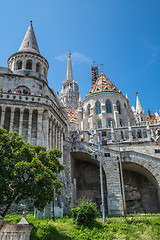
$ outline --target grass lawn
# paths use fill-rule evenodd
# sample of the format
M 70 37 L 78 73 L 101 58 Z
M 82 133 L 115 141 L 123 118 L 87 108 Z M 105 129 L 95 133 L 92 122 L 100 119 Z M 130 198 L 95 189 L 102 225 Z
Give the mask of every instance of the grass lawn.
M 113 239 L 135 240 L 139 239 L 144 240 L 160 240 L 160 214 L 155 215 L 151 215 L 141 216 L 140 215 L 130 216 L 125 219 L 124 217 L 112 217 L 106 218 L 106 224 L 102 224 L 101 219 L 97 219 L 97 222 L 92 229 L 87 228 L 79 227 L 73 224 L 73 219 L 67 216 L 62 219 L 50 220 L 35 219 L 32 215 L 27 215 L 28 222 L 34 226 L 33 231 L 32 229 L 30 240 L 82 240 L 80 239 L 87 240 L 113 240 Z M 22 216 L 18 215 L 8 215 L 5 217 L 5 221 L 15 222 L 15 223 L 19 222 Z

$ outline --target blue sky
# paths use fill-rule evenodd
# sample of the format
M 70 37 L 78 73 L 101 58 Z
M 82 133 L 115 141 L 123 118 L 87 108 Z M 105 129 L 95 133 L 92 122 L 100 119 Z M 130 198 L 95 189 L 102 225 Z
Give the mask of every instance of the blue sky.
M 160 109 L 160 0 L 83 0 L 79 1 L 75 0 L 13 0 L 0 0 L 0 7 L 1 11 L 0 18 L 0 29 L 1 33 L 0 44 L 0 66 L 7 66 L 7 60 L 10 55 L 17 52 L 29 25 L 29 21 L 32 20 L 41 54 L 48 60 L 50 66 L 49 71 L 49 86 L 60 93 L 62 81 L 65 79 L 66 71 L 67 52 L 71 49 L 73 66 L 73 73 L 74 79 L 78 82 L 82 98 L 83 100 L 91 87 L 91 77 L 90 66 L 93 60 L 99 65 L 100 72 L 100 65 L 103 64 L 104 74 L 121 90 L 124 95 L 127 93 L 130 100 L 130 105 L 135 104 L 136 96 L 136 92 L 139 92 L 139 97 L 142 105 L 146 113 L 150 109 L 152 113 Z

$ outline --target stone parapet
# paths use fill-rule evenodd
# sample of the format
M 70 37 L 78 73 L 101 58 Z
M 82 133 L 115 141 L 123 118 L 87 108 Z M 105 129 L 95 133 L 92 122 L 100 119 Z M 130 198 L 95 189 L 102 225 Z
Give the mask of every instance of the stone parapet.
M 0 221 L 0 240 L 29 240 L 30 238 L 30 233 L 32 229 L 32 228 L 29 224 L 24 217 L 23 217 L 19 223 L 17 224 L 4 221 Z

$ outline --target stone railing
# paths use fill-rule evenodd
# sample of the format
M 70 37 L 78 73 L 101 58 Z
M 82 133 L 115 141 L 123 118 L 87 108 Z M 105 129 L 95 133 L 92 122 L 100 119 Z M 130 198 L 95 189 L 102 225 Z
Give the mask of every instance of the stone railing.
M 55 99 L 52 100 L 50 99 L 46 96 L 42 96 L 32 95 L 32 94 L 30 95 L 14 93 L 10 93 L 0 92 L 0 99 L 7 100 L 17 101 L 22 102 L 32 102 L 44 104 L 51 106 L 63 121 L 66 122 L 67 120 L 66 116 L 61 113 L 57 104 L 56 103 Z
M 8 222 L 1 220 L 0 221 L 0 240 L 29 240 L 30 238 L 30 233 L 32 229 L 32 228 L 29 224 L 24 216 L 23 216 L 21 220 L 18 224 Z
M 107 128 L 103 129 L 91 130 L 92 134 L 90 135 L 89 136 L 88 131 L 82 131 L 70 133 L 76 136 L 77 140 L 84 139 L 84 141 L 89 142 L 93 142 L 97 144 L 98 138 L 98 133 L 103 139 L 103 137 L 107 139 L 107 143 L 110 144 L 111 142 L 111 144 L 118 141 L 129 142 L 137 142 L 150 141 L 152 136 L 155 136 L 155 133 L 157 129 L 160 129 L 160 124 L 155 124 L 151 125 L 140 125 L 130 126 L 115 128 Z

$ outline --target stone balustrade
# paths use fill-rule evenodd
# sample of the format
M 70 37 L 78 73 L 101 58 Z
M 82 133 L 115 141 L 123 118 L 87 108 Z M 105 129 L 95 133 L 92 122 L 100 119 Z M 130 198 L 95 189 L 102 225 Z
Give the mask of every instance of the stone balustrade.
M 29 240 L 30 238 L 30 233 L 32 229 L 32 228 L 29 224 L 24 216 L 23 216 L 21 220 L 18 224 L 7 222 L 2 220 L 1 222 L 0 220 L 0 240 Z
M 103 137 L 107 139 L 107 143 L 110 144 L 110 143 L 113 144 L 113 143 L 118 141 L 129 142 L 139 142 L 150 141 L 151 139 L 151 137 L 155 136 L 157 128 L 158 129 L 160 129 L 160 124 L 152 124 L 148 125 L 141 125 L 127 126 L 115 128 L 109 128 L 93 130 L 93 133 L 90 135 L 88 135 L 88 131 L 79 131 L 78 134 L 75 132 L 71 133 L 71 135 L 74 133 L 78 140 L 79 140 L 83 138 L 85 141 L 90 142 L 91 139 L 93 141 L 91 142 L 97 143 L 98 139 L 97 137 L 99 133 L 102 138 L 104 138 Z
M 0 99 L 6 100 L 10 100 L 22 102 L 31 103 L 29 102 L 38 103 L 45 104 L 51 106 L 63 121 L 66 122 L 67 120 L 66 116 L 62 114 L 59 110 L 59 108 L 56 103 L 57 102 L 53 100 L 53 101 L 46 96 L 29 95 L 25 94 L 10 93 L 0 92 Z

